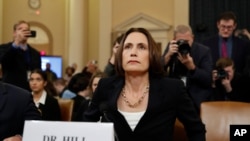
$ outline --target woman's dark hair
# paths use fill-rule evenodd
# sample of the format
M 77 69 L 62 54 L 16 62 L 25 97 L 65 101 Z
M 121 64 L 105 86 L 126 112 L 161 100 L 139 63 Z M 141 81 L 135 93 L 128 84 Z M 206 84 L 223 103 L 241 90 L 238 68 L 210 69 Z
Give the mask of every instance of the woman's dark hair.
M 31 71 L 30 76 L 34 73 L 35 73 L 39 74 L 42 78 L 43 80 L 47 82 L 48 81 L 47 76 L 47 75 L 43 70 L 39 69 L 33 69 L 35 70 Z
M 124 35 L 123 39 L 121 42 L 121 47 L 119 48 L 118 49 L 116 54 L 115 67 L 116 70 L 118 75 L 123 76 L 124 76 L 124 72 L 125 74 L 122 64 L 122 56 L 124 43 L 128 35 L 134 32 L 142 33 L 142 34 L 146 36 L 148 42 L 149 52 L 149 74 L 155 76 L 162 76 L 164 71 L 161 63 L 161 52 L 160 48 L 156 43 L 149 32 L 146 29 L 142 28 L 130 28 Z
M 89 83 L 89 79 L 90 79 L 89 77 L 81 73 L 78 73 L 74 75 L 73 76 L 70 80 L 67 87 L 68 87 L 68 89 L 76 94 L 81 91 L 85 90 L 87 87 Z

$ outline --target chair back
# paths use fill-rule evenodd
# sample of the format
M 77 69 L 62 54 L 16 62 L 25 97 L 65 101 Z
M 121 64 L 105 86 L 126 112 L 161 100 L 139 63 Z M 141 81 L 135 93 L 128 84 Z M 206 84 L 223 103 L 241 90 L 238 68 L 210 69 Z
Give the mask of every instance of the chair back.
M 174 131 L 173 140 L 174 141 L 188 141 L 188 137 L 187 137 L 185 129 L 183 124 L 177 119 L 176 118 Z
M 230 125 L 233 124 L 250 124 L 250 103 L 239 102 L 227 101 L 213 101 L 208 102 L 203 102 L 201 105 L 201 118 L 206 128 L 206 141 L 229 141 L 230 135 Z
M 62 119 L 62 121 L 71 121 L 73 111 L 74 101 L 71 99 L 66 99 L 58 98 L 58 102 L 60 107 Z

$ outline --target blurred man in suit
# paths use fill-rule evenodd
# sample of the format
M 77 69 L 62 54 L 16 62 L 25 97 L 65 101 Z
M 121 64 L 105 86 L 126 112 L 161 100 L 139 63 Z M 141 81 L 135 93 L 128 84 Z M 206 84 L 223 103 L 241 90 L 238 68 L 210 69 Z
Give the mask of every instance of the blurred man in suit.
M 41 62 L 40 53 L 35 49 L 30 46 L 27 42 L 28 38 L 32 36 L 29 23 L 25 21 L 20 21 L 14 25 L 13 30 L 13 41 L 10 42 L 5 44 L 0 45 L 0 62 L 2 65 L 2 70 L 3 74 L 2 79 L 4 82 L 12 84 L 28 90 L 30 90 L 29 87 L 28 80 L 29 72 L 37 68 L 41 69 Z
M 234 36 L 233 33 L 237 26 L 236 15 L 232 12 L 228 11 L 230 12 L 225 12 L 220 15 L 219 16 L 217 22 L 218 34 L 214 35 L 215 36 L 210 37 L 204 41 L 203 40 L 203 44 L 210 47 L 212 55 L 214 68 L 217 60 L 222 57 L 227 57 L 231 58 L 234 62 L 236 72 L 242 73 L 243 69 L 245 66 L 246 57 L 249 55 L 249 49 L 250 47 L 248 42 Z
M 27 120 L 39 120 L 41 119 L 41 115 L 38 110 L 35 106 L 31 93 L 25 90 L 10 84 L 6 83 L 0 82 L 0 140 L 3 141 L 21 141 L 21 137 L 23 132 L 24 125 L 24 121 Z

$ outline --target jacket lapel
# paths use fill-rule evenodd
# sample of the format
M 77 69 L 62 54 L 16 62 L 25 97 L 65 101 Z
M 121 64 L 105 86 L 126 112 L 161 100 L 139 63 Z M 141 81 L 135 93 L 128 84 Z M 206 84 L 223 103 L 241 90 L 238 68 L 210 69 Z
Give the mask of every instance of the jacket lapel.
M 149 96 L 148 101 L 148 106 L 146 111 L 144 115 L 150 113 L 151 113 L 152 110 L 156 108 L 154 107 L 159 107 L 156 105 L 162 104 L 160 103 L 161 99 L 161 96 L 159 95 L 161 90 L 161 85 L 156 85 L 161 83 L 156 82 L 161 80 L 160 79 L 152 78 L 150 78 Z
M 124 85 L 124 83 L 123 79 L 117 79 L 119 80 L 115 83 L 113 85 L 114 88 L 109 89 L 112 90 L 108 92 L 114 96 L 111 96 L 111 102 L 114 107 L 111 108 L 117 110 L 118 109 L 117 105 L 117 101 L 120 95 L 120 93 Z
M 139 121 L 134 131 L 135 132 L 136 132 L 140 129 L 144 127 L 143 124 L 147 122 L 148 122 L 148 117 L 153 116 L 151 115 L 154 111 L 154 109 L 158 109 L 155 107 L 161 107 L 158 105 L 162 104 L 161 101 L 162 101 L 161 96 L 161 85 L 157 85 L 157 84 L 161 84 L 156 81 L 160 81 L 162 80 L 151 77 L 150 79 L 149 96 L 148 101 L 148 105 L 147 109 L 144 114 Z

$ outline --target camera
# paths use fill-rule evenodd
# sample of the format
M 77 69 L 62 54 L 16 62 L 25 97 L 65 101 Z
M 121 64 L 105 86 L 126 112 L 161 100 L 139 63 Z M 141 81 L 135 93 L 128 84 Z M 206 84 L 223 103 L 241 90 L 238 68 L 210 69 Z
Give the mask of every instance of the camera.
M 189 53 L 190 53 L 191 47 L 189 45 L 187 40 L 185 40 L 181 39 L 176 42 L 176 43 L 178 46 L 178 51 L 181 55 L 185 55 Z
M 219 80 L 224 79 L 228 77 L 228 73 L 223 69 L 217 69 L 217 79 L 221 79 Z

